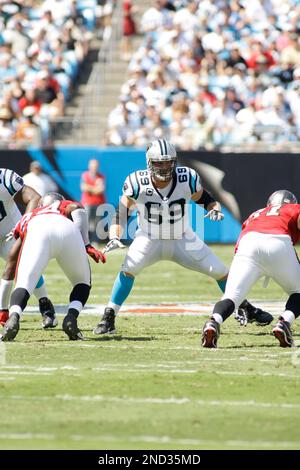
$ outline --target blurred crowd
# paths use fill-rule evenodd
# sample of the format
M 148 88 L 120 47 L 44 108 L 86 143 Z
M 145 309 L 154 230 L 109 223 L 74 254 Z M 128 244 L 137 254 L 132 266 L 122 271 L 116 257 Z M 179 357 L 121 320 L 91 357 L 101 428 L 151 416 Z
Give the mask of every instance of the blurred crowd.
M 17 146 L 21 143 L 41 143 L 46 146 L 49 142 L 49 126 L 55 117 L 64 115 L 65 106 L 70 97 L 81 66 L 87 55 L 95 27 L 98 9 L 102 3 L 95 0 L 47 0 L 43 1 L 27 0 L 16 0 L 12 1 L 0 0 L 0 142 L 11 147 Z M 42 142 L 38 142 L 40 135 L 39 129 L 41 130 Z
M 141 20 L 140 30 L 145 34 L 142 45 L 132 56 L 129 66 L 129 77 L 122 88 L 119 103 L 109 116 L 106 144 L 144 146 L 149 140 L 166 136 L 180 149 L 194 149 L 272 141 L 278 144 L 299 141 L 300 128 L 300 0 L 156 0 L 152 7 L 145 12 Z

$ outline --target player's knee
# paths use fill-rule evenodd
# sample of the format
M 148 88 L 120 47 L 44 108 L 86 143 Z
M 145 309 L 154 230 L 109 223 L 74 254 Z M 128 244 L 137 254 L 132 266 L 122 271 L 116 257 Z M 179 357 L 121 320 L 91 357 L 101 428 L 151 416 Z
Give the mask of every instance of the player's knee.
M 29 292 L 26 289 L 22 288 L 17 288 L 12 292 L 11 299 L 11 306 L 13 305 L 17 305 L 19 306 L 24 310 L 26 306 L 30 296 Z
M 74 301 L 78 301 L 82 303 L 83 307 L 84 306 L 88 299 L 91 287 L 90 285 L 81 283 L 83 284 L 79 284 L 75 285 L 70 295 L 70 302 Z
M 295 317 L 298 317 L 300 314 L 300 293 L 294 293 L 292 294 L 291 294 L 286 304 L 285 309 L 288 310 L 292 311 L 294 313 Z

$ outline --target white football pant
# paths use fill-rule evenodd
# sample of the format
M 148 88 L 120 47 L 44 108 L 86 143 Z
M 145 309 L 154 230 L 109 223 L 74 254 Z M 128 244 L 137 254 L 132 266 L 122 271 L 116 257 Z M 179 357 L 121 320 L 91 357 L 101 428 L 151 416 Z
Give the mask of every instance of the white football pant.
M 83 240 L 80 232 L 73 222 L 63 216 L 54 214 L 49 215 L 44 215 L 38 215 L 29 222 L 27 234 L 23 243 L 17 269 L 17 276 L 15 288 L 25 288 L 31 295 L 42 273 L 46 267 L 50 259 L 55 258 L 73 286 L 80 283 L 91 285 L 90 267 Z
M 236 306 L 240 305 L 256 281 L 262 276 L 266 276 L 271 278 L 280 285 L 287 294 L 300 293 L 300 265 L 293 245 L 288 235 L 280 235 L 266 234 L 255 232 L 249 232 L 242 237 L 230 268 L 225 291 L 222 299 L 231 299 Z
M 184 234 L 182 239 L 171 240 L 151 239 L 149 235 L 138 229 L 135 238 L 130 246 L 122 266 L 122 271 L 129 273 L 135 276 L 145 268 L 161 260 L 170 260 L 186 268 L 200 272 L 218 280 L 226 276 L 228 272 L 228 268 L 223 263 L 197 235 L 189 228 Z

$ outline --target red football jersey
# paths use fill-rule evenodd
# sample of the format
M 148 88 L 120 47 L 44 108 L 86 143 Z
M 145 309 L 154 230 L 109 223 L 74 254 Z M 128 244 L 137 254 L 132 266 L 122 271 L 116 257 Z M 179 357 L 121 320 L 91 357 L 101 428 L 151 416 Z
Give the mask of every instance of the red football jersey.
M 32 219 L 34 217 L 39 215 L 52 214 L 61 215 L 67 217 L 66 211 L 67 207 L 71 204 L 79 204 L 74 201 L 68 200 L 64 200 L 62 201 L 57 201 L 47 206 L 43 207 L 39 207 L 35 209 L 31 212 L 24 214 L 16 226 L 14 230 L 14 237 L 16 238 L 20 237 L 23 240 L 25 237 L 27 232 L 28 224 Z
M 248 218 L 242 225 L 242 231 L 237 242 L 235 250 L 237 250 L 239 242 L 244 235 L 249 232 L 256 232 L 270 234 L 289 235 L 294 246 L 299 240 L 300 236 L 300 232 L 297 225 L 298 218 L 300 214 L 300 204 L 282 204 L 284 205 L 269 206 L 254 212 Z

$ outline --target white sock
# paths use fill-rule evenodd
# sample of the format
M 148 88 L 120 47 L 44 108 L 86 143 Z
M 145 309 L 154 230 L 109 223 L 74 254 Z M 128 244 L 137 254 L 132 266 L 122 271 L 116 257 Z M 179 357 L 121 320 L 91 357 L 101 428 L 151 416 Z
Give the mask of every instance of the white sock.
M 36 289 L 35 287 L 34 294 L 39 301 L 40 298 L 47 297 L 48 297 L 47 290 L 44 282 L 43 285 L 41 287 L 37 288 Z
M 68 307 L 68 309 L 74 309 L 80 313 L 83 307 L 82 303 L 79 301 L 74 301 L 70 302 L 70 303 Z
M 281 314 L 281 316 L 284 320 L 285 321 L 290 323 L 291 325 L 294 322 L 295 318 L 295 316 L 293 312 L 288 310 L 287 310 Z
M 11 315 L 13 313 L 18 313 L 21 317 L 21 315 L 23 312 L 22 308 L 18 305 L 12 305 L 9 309 L 9 315 Z
M 13 280 L 7 280 L 1 279 L 0 288 L 0 310 L 6 310 L 8 309 L 10 297 L 12 290 L 14 282 Z
M 121 307 L 121 306 L 114 303 L 110 301 L 109 300 L 108 307 L 113 309 L 115 312 L 115 314 L 116 316 L 119 311 Z
M 221 315 L 217 313 L 214 313 L 212 316 L 212 317 L 218 324 L 222 324 L 223 323 L 223 319 Z

